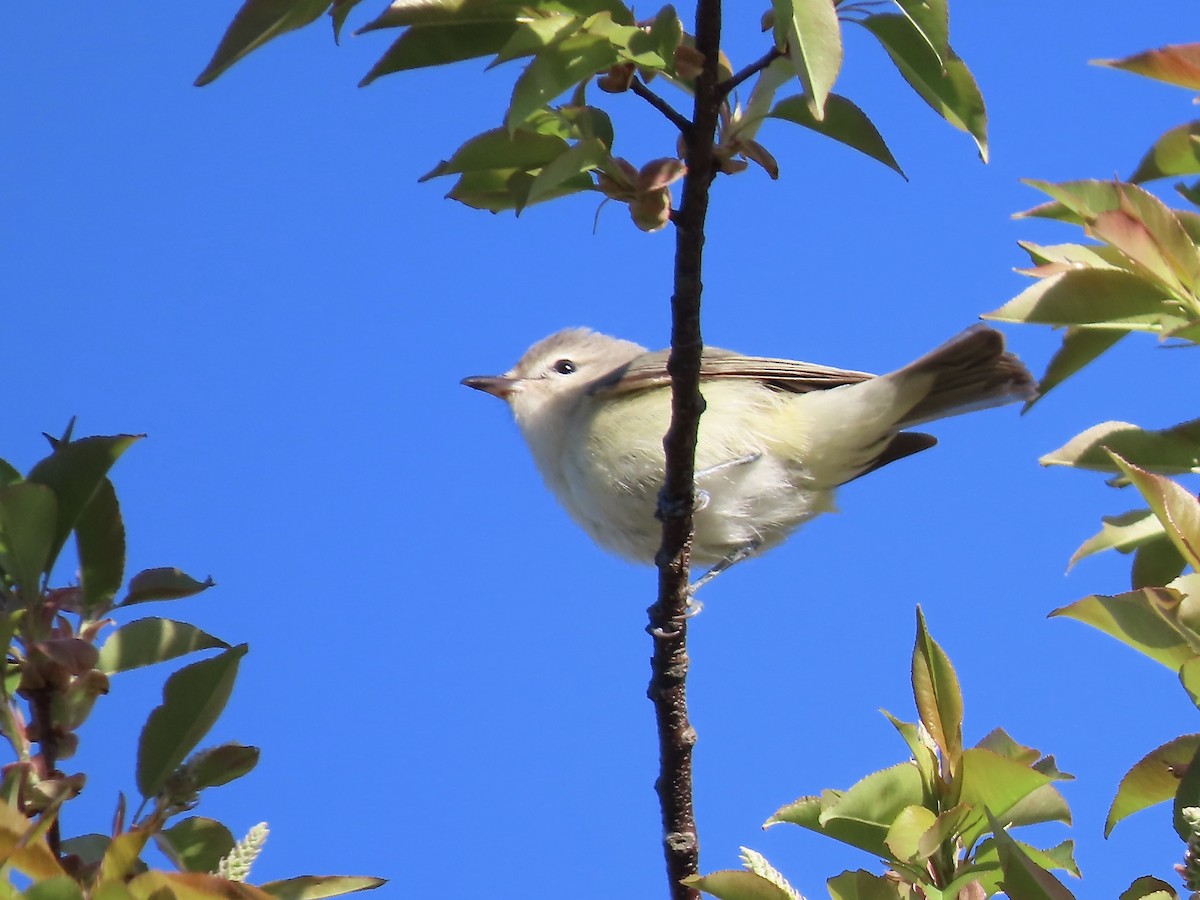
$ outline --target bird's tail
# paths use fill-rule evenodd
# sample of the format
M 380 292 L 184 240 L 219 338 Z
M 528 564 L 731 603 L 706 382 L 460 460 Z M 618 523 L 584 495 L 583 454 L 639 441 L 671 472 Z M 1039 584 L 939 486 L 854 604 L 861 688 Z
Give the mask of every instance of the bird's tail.
M 933 378 L 933 383 L 923 398 L 913 406 L 897 425 L 905 428 L 933 420 L 1021 400 L 1029 400 L 1037 395 L 1036 380 L 1016 356 L 1005 352 L 1003 334 L 984 325 L 974 325 L 909 365 L 885 377 L 899 380 Z

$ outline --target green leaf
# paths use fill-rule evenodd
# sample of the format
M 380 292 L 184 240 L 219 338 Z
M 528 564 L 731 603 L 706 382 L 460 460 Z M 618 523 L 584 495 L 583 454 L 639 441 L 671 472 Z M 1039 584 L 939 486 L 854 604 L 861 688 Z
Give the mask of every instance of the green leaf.
M 235 840 L 228 828 L 216 820 L 200 817 L 189 817 L 155 835 L 156 844 L 183 871 L 208 873 L 216 870 L 220 861 L 229 854 L 235 844 Z
M 564 185 L 578 183 L 578 177 L 601 166 L 609 156 L 608 149 L 599 139 L 592 138 L 577 143 L 556 159 L 547 164 L 534 178 L 525 201 L 530 204 L 561 194 Z
M 1122 468 L 1109 453 L 1116 453 L 1124 460 L 1146 469 L 1163 474 L 1200 473 L 1200 419 L 1181 423 L 1166 429 L 1149 431 L 1127 422 L 1111 421 L 1094 426 L 1072 439 L 1062 447 L 1040 458 L 1039 462 L 1044 466 L 1059 465 L 1104 472 L 1121 473 Z
M 828 880 L 827 887 L 832 900 L 902 900 L 897 883 L 884 877 L 860 869 L 844 872 Z
M 365 87 L 384 75 L 420 68 L 444 65 L 494 54 L 504 46 L 511 36 L 516 26 L 510 22 L 454 22 L 442 24 L 416 25 L 405 31 L 389 48 L 359 83 L 359 87 Z
M 330 0 L 246 0 L 233 19 L 207 66 L 195 81 L 195 86 L 203 86 L 210 83 L 234 64 L 254 50 L 276 37 L 309 24 L 321 16 L 330 7 Z
M 847 99 L 836 94 L 829 94 L 826 99 L 824 119 L 817 120 L 812 113 L 808 100 L 800 95 L 781 99 L 771 110 L 768 116 L 796 123 L 840 142 L 882 163 L 906 178 L 902 170 L 872 122 L 857 106 Z
M 881 44 L 907 82 L 949 124 L 973 136 L 983 162 L 988 160 L 987 119 L 983 99 L 971 73 L 948 45 L 940 60 L 924 35 L 908 17 L 894 14 L 870 15 L 859 21 Z
M 543 18 L 534 18 L 518 22 L 510 32 L 509 38 L 502 47 L 497 50 L 495 59 L 489 64 L 489 68 L 521 57 L 534 55 L 552 44 L 563 40 L 579 31 L 585 21 L 579 16 L 553 15 Z
M 1170 45 L 1114 60 L 1093 60 L 1091 64 L 1123 70 L 1168 83 L 1192 89 L 1200 89 L 1200 44 Z
M 1193 830 L 1186 821 L 1183 815 L 1183 810 L 1192 807 L 1200 807 L 1200 748 L 1183 769 L 1174 797 L 1173 821 L 1176 832 L 1182 840 L 1190 844 L 1193 839 Z
M 203 582 L 195 580 L 177 568 L 169 567 L 162 567 L 144 570 L 136 575 L 130 580 L 127 594 L 117 606 L 123 607 L 146 602 L 180 599 L 195 595 L 214 586 L 215 582 L 209 577 Z
M 115 491 L 109 479 L 104 479 L 89 503 L 85 507 L 75 526 L 76 541 L 79 558 L 83 614 L 88 618 L 96 618 L 109 610 L 124 578 L 126 548 L 124 527 Z
M 172 659 L 200 650 L 230 647 L 227 643 L 189 624 L 162 618 L 150 617 L 131 622 L 114 631 L 101 647 L 97 667 L 107 674 L 114 674 Z
M 63 854 L 73 854 L 79 856 L 85 864 L 97 863 L 102 859 L 112 839 L 108 836 L 95 833 L 91 833 L 63 840 L 61 847 Z
M 509 169 L 465 173 L 445 196 L 473 208 L 497 212 L 523 209 L 531 203 L 528 198 L 535 177 L 525 171 Z M 564 181 L 548 195 L 539 198 L 538 202 L 593 189 L 594 183 L 589 175 L 582 175 Z
M 1151 473 L 1126 461 L 1109 450 L 1120 468 L 1148 502 L 1151 508 L 1166 528 L 1168 534 L 1180 553 L 1194 569 L 1200 571 L 1200 500 L 1176 482 Z
M 774 13 L 776 46 L 785 50 L 804 89 L 809 112 L 813 119 L 819 121 L 824 118 L 827 100 L 841 68 L 843 53 L 840 25 L 834 5 L 830 0 L 771 0 Z
M 961 829 L 962 840 L 969 847 L 988 829 L 984 811 L 1008 825 L 1008 814 L 1024 799 L 1053 780 L 1050 776 L 986 749 L 976 747 L 964 750 L 962 758 L 960 801 L 973 807 L 973 814 Z
M 20 472 L 5 460 L 0 459 L 0 487 L 2 487 L 23 481 L 24 479 Z
M 915 702 L 921 721 L 940 750 L 951 771 L 957 774 L 962 753 L 962 722 L 963 708 L 961 692 L 952 664 L 942 649 L 929 635 L 922 611 L 917 607 L 917 634 L 912 658 L 911 673 Z
M 1162 288 L 1137 275 L 1122 270 L 1073 269 L 1043 279 L 1023 291 L 1015 298 L 982 318 L 996 321 L 1075 326 L 1097 329 L 1109 329 L 1154 331 L 1173 307 Z
M 928 857 L 929 853 L 922 853 L 922 836 L 931 829 L 938 817 L 934 812 L 920 805 L 905 807 L 892 822 L 885 838 L 885 844 L 889 852 L 889 858 L 905 863 L 923 863 Z
M 341 33 L 347 18 L 351 10 L 361 2 L 361 0 L 332 0 L 332 6 L 330 10 L 335 43 L 340 43 Z
M 1038 385 L 1038 395 L 1025 403 L 1025 412 L 1052 389 L 1096 359 L 1123 338 L 1129 332 L 1073 327 L 1068 327 L 1064 333 L 1061 345 L 1052 358 Z
M 510 132 L 515 132 L 529 116 L 565 92 L 568 88 L 609 68 L 621 60 L 616 48 L 606 38 L 581 32 L 538 53 L 517 80 L 505 121 Z
M 723 900 L 794 900 L 791 894 L 761 876 L 749 871 L 739 870 L 722 870 L 704 876 L 694 875 L 682 879 L 683 883 Z
M 1005 895 L 1012 900 L 1074 900 L 1073 894 L 1056 878 L 1032 860 L 1026 852 L 989 816 L 995 836 L 995 842 L 1003 875 L 1002 883 Z
M 192 784 L 197 791 L 226 784 L 247 774 L 256 767 L 260 754 L 259 748 L 240 744 L 233 742 L 230 742 L 199 751 L 188 760 L 186 765 L 189 771 Z
M 1125 775 L 1121 781 L 1105 821 L 1104 836 L 1108 837 L 1119 822 L 1136 812 L 1175 797 L 1182 774 L 1200 749 L 1200 734 L 1179 736 L 1157 748 L 1137 762 Z
M 1084 542 L 1074 553 L 1068 563 L 1069 567 L 1073 566 L 1080 560 L 1103 550 L 1115 549 L 1122 553 L 1129 553 L 1148 542 L 1166 535 L 1161 523 L 1149 509 L 1140 509 L 1114 516 L 1102 517 L 1102 530 Z
M 868 775 L 845 792 L 827 791 L 819 798 L 813 797 L 802 798 L 783 807 L 770 817 L 765 824 L 791 823 L 823 834 L 881 857 L 888 856 L 885 840 L 892 823 L 905 808 L 923 803 L 924 794 L 919 771 L 914 764 L 906 762 Z
M 52 565 L 83 512 L 106 479 L 108 471 L 125 450 L 142 436 L 132 435 L 89 437 L 67 443 L 60 443 L 53 453 L 36 464 L 29 473 L 28 481 L 45 485 L 53 490 L 58 502 L 58 517 L 55 536 L 48 563 Z
M 1181 666 L 1179 672 L 1180 682 L 1194 704 L 1200 709 L 1200 655 L 1190 659 Z
M 11 579 L 19 585 L 26 602 L 31 603 L 39 591 L 43 574 L 49 570 L 59 514 L 55 493 L 49 487 L 29 482 L 21 482 L 0 487 L 0 566 Z
M 302 876 L 283 880 L 274 881 L 259 885 L 259 889 L 281 900 L 319 900 L 326 897 L 337 896 L 358 891 L 373 889 L 386 883 L 385 879 L 361 876 Z
M 247 645 L 242 644 L 211 658 L 184 667 L 168 678 L 163 690 L 163 703 L 152 711 L 139 740 L 137 771 L 138 788 L 144 797 L 151 798 L 157 793 L 212 726 L 228 701 L 241 657 L 247 652 Z
M 1150 876 L 1143 876 L 1138 878 L 1119 896 L 1118 900 L 1178 900 L 1178 896 L 1172 886 L 1161 880 Z
M 1146 542 L 1137 548 L 1131 571 L 1131 586 L 1135 589 L 1149 587 L 1161 587 L 1169 584 L 1180 576 L 1186 566 L 1186 562 L 1166 533 L 1162 537 Z
M 1200 121 L 1194 121 L 1169 130 L 1159 137 L 1144 156 L 1128 180 L 1133 183 L 1142 183 L 1154 179 L 1200 173 Z
M 526 171 L 540 169 L 566 152 L 569 146 L 562 137 L 522 129 L 511 133 L 504 129 L 495 129 L 476 136 L 465 143 L 447 160 L 443 161 L 419 180 L 424 181 L 443 175 L 469 172 Z
M 1178 592 L 1167 589 L 1144 588 L 1113 596 L 1093 595 L 1053 611 L 1050 616 L 1065 616 L 1092 626 L 1160 663 L 1174 672 L 1195 655 L 1187 640 L 1166 618 L 1161 608 L 1179 602 Z
M 948 0 L 896 0 L 897 4 L 930 46 L 941 61 L 945 59 L 949 47 Z
M 61 876 L 35 882 L 20 895 L 27 900 L 83 900 L 83 893 L 79 884 L 72 878 Z
M 915 764 L 921 773 L 925 796 L 932 799 L 934 795 L 934 787 L 938 769 L 938 761 L 934 751 L 923 738 L 918 724 L 901 721 L 885 710 L 880 711 L 892 723 L 906 743 Z

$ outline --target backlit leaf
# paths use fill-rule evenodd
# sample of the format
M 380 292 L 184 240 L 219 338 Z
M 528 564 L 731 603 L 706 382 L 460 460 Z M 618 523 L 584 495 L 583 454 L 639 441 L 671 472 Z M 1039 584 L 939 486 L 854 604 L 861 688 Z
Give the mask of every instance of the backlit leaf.
M 1151 508 L 1163 523 L 1177 549 L 1194 569 L 1200 570 L 1200 500 L 1176 482 L 1149 472 L 1124 460 L 1118 455 L 1109 451 L 1121 469 L 1148 502 Z
M 234 848 L 235 840 L 229 829 L 219 822 L 204 817 L 189 817 L 155 835 L 156 842 L 179 867 L 186 871 L 199 872 L 211 872 L 216 870 L 218 863 Z
M 1178 593 L 1165 589 L 1145 588 L 1113 596 L 1093 595 L 1052 612 L 1050 616 L 1065 616 L 1088 624 L 1151 658 L 1175 672 L 1186 662 L 1196 655 L 1183 635 L 1169 622 L 1158 608 L 1159 604 L 1178 603 Z
M 1171 129 L 1158 138 L 1143 158 L 1128 180 L 1133 183 L 1140 183 L 1159 178 L 1200 173 L 1200 122 L 1195 121 Z
M 772 0 L 777 46 L 785 50 L 805 91 L 805 100 L 813 119 L 819 121 L 824 118 L 826 102 L 841 68 L 843 53 L 840 24 L 832 0 Z
M 19 585 L 26 602 L 32 602 L 40 588 L 43 573 L 49 570 L 59 516 L 57 499 L 53 490 L 45 485 L 28 482 L 20 482 L 0 487 L 0 566 Z
M 997 321 L 1076 326 L 1097 329 L 1154 331 L 1171 309 L 1167 296 L 1161 288 L 1136 275 L 1121 270 L 1074 269 L 1040 280 L 998 309 L 986 314 L 982 318 Z
M 1200 44 L 1170 45 L 1114 60 L 1093 60 L 1093 64 L 1119 69 L 1195 90 L 1200 90 Z
M 689 876 L 681 880 L 686 884 L 722 900 L 794 900 L 791 894 L 759 875 L 746 870 L 724 870 L 701 876 L 697 875 Z
M 417 25 L 408 29 L 394 42 L 360 82 L 358 86 L 366 86 L 382 76 L 412 69 L 444 65 L 494 54 L 509 40 L 515 27 L 512 22 L 479 22 Z
M 123 580 L 126 553 L 125 532 L 115 491 L 110 481 L 105 478 L 89 503 L 85 507 L 76 523 L 75 530 L 80 566 L 80 580 L 83 598 L 82 603 L 84 614 L 90 616 L 101 615 L 110 608 Z
M 944 762 L 949 765 L 951 772 L 957 774 L 962 751 L 962 727 L 963 702 L 957 678 L 950 660 L 942 649 L 929 635 L 922 611 L 918 608 L 917 635 L 912 658 L 911 673 L 914 696 L 921 721 L 942 753 Z
M 284 880 L 274 881 L 260 885 L 260 889 L 279 900 L 313 900 L 376 888 L 386 883 L 384 879 L 360 876 L 302 876 Z
M 189 624 L 162 618 L 150 617 L 124 624 L 110 635 L 101 648 L 97 667 L 109 675 L 172 659 L 198 650 L 230 647 L 225 642 Z
M 1200 473 L 1200 420 L 1192 420 L 1161 430 L 1144 430 L 1131 423 L 1115 421 L 1102 423 L 1088 429 L 1060 448 L 1040 458 L 1041 465 L 1061 465 L 1102 472 L 1119 473 L 1122 469 L 1109 454 L 1108 450 L 1139 466 L 1163 474 Z

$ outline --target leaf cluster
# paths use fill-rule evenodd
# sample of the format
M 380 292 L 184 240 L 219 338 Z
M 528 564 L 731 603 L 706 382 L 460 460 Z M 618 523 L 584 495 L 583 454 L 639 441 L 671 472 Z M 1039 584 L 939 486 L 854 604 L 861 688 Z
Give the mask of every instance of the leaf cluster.
M 1053 783 L 1072 777 L 1059 771 L 1052 757 L 1018 743 L 1000 728 L 991 732 L 971 748 L 962 746 L 963 700 L 954 669 L 942 648 L 932 638 L 918 609 L 917 635 L 912 658 L 912 686 L 919 722 L 906 722 L 884 712 L 903 740 L 912 758 L 865 777 L 847 790 L 830 790 L 786 804 L 767 820 L 766 826 L 789 822 L 858 848 L 883 860 L 889 871 L 881 877 L 859 869 L 829 879 L 828 888 L 833 898 L 866 897 L 893 900 L 913 898 L 986 897 L 1008 889 L 1012 879 L 1042 879 L 1051 868 L 1078 874 L 1071 840 L 1043 850 L 1012 839 L 1007 829 L 1048 822 L 1070 823 L 1069 808 Z M 787 900 L 789 887 L 764 861 L 755 861 L 748 871 L 715 873 L 695 879 L 694 885 L 724 900 L 754 897 Z
M 0 459 L 0 633 L 7 653 L 0 679 L 0 735 L 11 746 L 15 759 L 0 771 L 0 863 L 10 878 L 0 880 L 0 899 L 17 896 L 53 900 L 228 897 L 323 897 L 378 886 L 378 878 L 307 877 L 254 886 L 214 874 L 238 846 L 227 827 L 212 819 L 185 815 L 197 806 L 203 792 L 242 777 L 257 765 L 259 749 L 235 743 L 196 750 L 228 702 L 246 645 L 233 646 L 187 623 L 160 617 L 137 618 L 111 629 L 127 610 L 145 603 L 181 600 L 208 590 L 213 580 L 199 581 L 174 568 L 154 568 L 132 575 L 125 589 L 125 528 L 109 469 L 140 436 L 125 435 L 72 438 L 71 429 L 60 439 L 51 439 L 53 452 L 24 475 Z M 141 804 L 129 815 L 124 796 L 118 798 L 109 833 L 62 837 L 63 808 L 84 788 L 86 773 L 67 773 L 59 767 L 78 750 L 78 730 L 121 673 L 206 651 L 218 651 L 171 673 L 164 684 L 162 702 L 150 713 L 137 742 L 136 782 Z M 72 536 L 78 555 L 78 581 L 63 587 L 51 587 L 55 565 Z M 149 845 L 157 846 L 176 870 L 152 870 L 141 858 Z M 10 879 L 14 871 L 34 883 L 22 895 Z
M 656 90 L 660 84 L 688 100 L 703 69 L 703 57 L 671 4 L 640 20 L 621 0 L 396 0 L 357 33 L 402 29 L 360 84 L 394 73 L 476 59 L 490 59 L 489 68 L 514 61 L 522 63 L 500 126 L 478 134 L 423 177 L 457 176 L 447 196 L 480 210 L 519 212 L 530 205 L 570 194 L 593 191 L 628 206 L 633 223 L 644 232 L 662 229 L 671 218 L 670 184 L 685 174 L 682 146 L 691 122 Z M 842 25 L 856 24 L 876 38 L 909 86 L 947 122 L 972 136 L 984 160 L 987 155 L 986 111 L 976 82 L 950 45 L 947 0 L 893 0 L 890 13 L 877 11 L 879 4 L 823 0 L 773 0 L 762 27 L 770 35 L 761 58 L 738 69 L 723 52 L 718 59 L 718 95 L 724 98 L 715 152 L 719 173 L 736 174 L 753 162 L 777 178 L 779 165 L 756 135 L 767 119 L 796 123 L 857 150 L 904 174 L 873 122 L 851 100 L 832 92 L 843 62 Z M 281 34 L 308 25 L 327 12 L 337 39 L 356 0 L 245 0 L 196 84 L 210 83 L 244 56 Z M 587 97 L 592 81 L 602 93 L 636 95 L 655 107 L 680 134 L 669 155 L 636 164 L 616 154 L 611 117 Z M 754 83 L 745 106 L 732 99 L 733 91 L 752 78 Z M 788 83 L 798 85 L 801 92 L 776 97 Z

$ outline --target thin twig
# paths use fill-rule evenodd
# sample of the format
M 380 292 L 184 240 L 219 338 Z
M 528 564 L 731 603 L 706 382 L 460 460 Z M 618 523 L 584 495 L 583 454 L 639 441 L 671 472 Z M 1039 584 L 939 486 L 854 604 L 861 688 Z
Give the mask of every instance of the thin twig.
M 748 65 L 725 81 L 717 85 L 718 96 L 724 98 L 738 86 L 755 74 L 765 69 L 775 60 L 782 57 L 783 53 L 777 47 L 773 47 L 758 60 Z
M 675 109 L 661 97 L 650 89 L 638 78 L 634 77 L 630 84 L 630 89 L 633 93 L 647 101 L 653 107 L 660 112 L 686 136 L 692 128 L 692 123 Z
M 672 220 L 676 228 L 676 239 L 671 348 L 668 366 L 672 387 L 672 420 L 664 442 L 666 472 L 657 512 L 663 524 L 663 540 L 656 561 L 659 568 L 659 600 L 649 609 L 650 633 L 655 637 L 649 696 L 655 707 L 660 749 L 660 771 L 656 786 L 662 815 L 665 860 L 672 900 L 696 900 L 698 893 L 680 880 L 698 872 L 699 845 L 694 815 L 692 780 L 692 750 L 697 738 L 689 720 L 686 698 L 686 677 L 689 664 L 686 641 L 694 499 L 695 449 L 704 400 L 698 387 L 703 338 L 700 330 L 701 276 L 705 224 L 711 185 L 715 176 L 714 143 L 722 98 L 717 85 L 721 19 L 721 0 L 698 0 L 696 18 L 696 48 L 704 57 L 703 69 L 696 80 L 693 119 L 685 130 L 687 174 L 683 183 L 681 205 Z
M 47 687 L 32 691 L 29 697 L 31 720 L 40 748 L 41 770 L 38 774 L 41 779 L 52 779 L 57 775 L 58 737 L 53 727 L 53 689 Z M 56 859 L 61 855 L 61 833 L 57 814 L 47 830 L 46 837 L 47 844 Z

